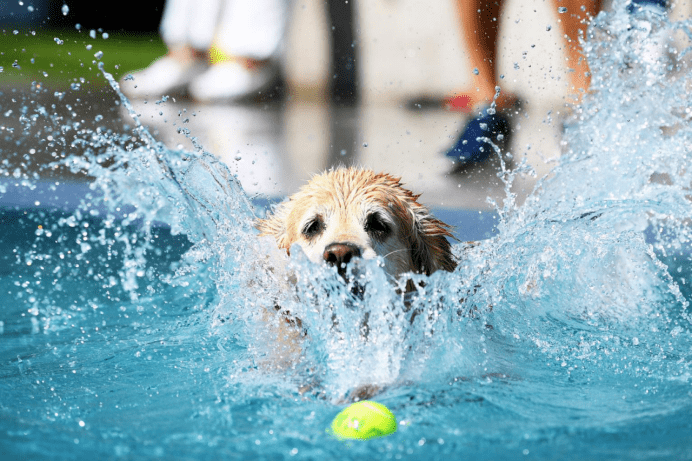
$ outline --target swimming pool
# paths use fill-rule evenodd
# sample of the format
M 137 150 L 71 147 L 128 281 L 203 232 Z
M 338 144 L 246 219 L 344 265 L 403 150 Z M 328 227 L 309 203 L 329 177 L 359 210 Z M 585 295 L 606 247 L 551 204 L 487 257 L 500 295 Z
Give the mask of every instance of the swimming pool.
M 622 10 L 600 16 L 590 32 L 598 39 L 585 46 L 593 60 L 595 91 L 566 128 L 563 160 L 521 207 L 510 196 L 492 215 L 439 210 L 441 216 L 461 224 L 459 238 L 487 238 L 472 251 L 462 255 L 457 272 L 432 275 L 407 304 L 394 292 L 376 263 L 362 265 L 368 280 L 363 298 L 353 297 L 330 270 L 313 266 L 296 251 L 288 263 L 300 276 L 295 293 L 279 292 L 261 257 L 273 251 L 271 243 L 257 239 L 250 220 L 267 204 L 250 201 L 227 169 L 209 154 L 167 150 L 141 127 L 122 133 L 89 131 L 63 120 L 50 131 L 59 153 L 54 168 L 89 172 L 91 184 L 32 178 L 20 164 L 25 158 L 2 165 L 0 225 L 0 306 L 0 445 L 5 459 L 691 459 L 691 203 L 690 52 L 641 63 L 629 44 L 658 40 L 678 27 L 656 17 L 634 18 Z M 389 438 L 344 443 L 325 433 L 350 391 L 364 382 L 382 387 L 375 399 L 392 409 L 400 425 Z M 276 300 L 300 314 L 308 333 L 302 359 L 293 367 L 277 371 L 262 367 L 267 326 L 261 313 Z M 24 123 L 49 127 L 50 116 L 31 106 L 28 99 Z M 360 325 L 368 313 L 369 336 L 361 335 Z M 36 141 L 14 134 L 21 147 Z M 422 313 L 410 323 L 409 309 Z

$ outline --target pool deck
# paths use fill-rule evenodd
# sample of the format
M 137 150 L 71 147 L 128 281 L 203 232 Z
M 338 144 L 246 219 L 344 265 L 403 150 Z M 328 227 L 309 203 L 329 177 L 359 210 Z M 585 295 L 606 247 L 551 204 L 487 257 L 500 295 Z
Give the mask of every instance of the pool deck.
M 293 192 L 314 174 L 338 165 L 358 165 L 400 176 L 407 187 L 421 195 L 422 202 L 434 207 L 473 209 L 488 209 L 487 196 L 499 201 L 505 197 L 504 185 L 497 175 L 501 165 L 497 159 L 459 173 L 452 173 L 455 164 L 443 154 L 455 140 L 466 119 L 465 115 L 437 109 L 407 109 L 403 106 L 376 104 L 342 108 L 306 102 L 290 102 L 280 105 L 255 105 L 251 106 L 203 105 L 169 101 L 158 105 L 134 102 L 143 123 L 152 130 L 157 138 L 171 148 L 194 149 L 191 141 L 178 131 L 186 127 L 202 146 L 222 159 L 239 178 L 247 193 L 279 198 Z M 548 108 L 532 108 L 513 120 L 515 131 L 509 150 L 514 157 L 505 167 L 516 166 L 524 156 L 540 177 L 548 172 L 559 152 L 560 133 L 559 124 L 546 122 Z M 535 182 L 534 176 L 517 177 L 513 190 L 522 198 L 529 193 Z
M 495 160 L 459 173 L 452 173 L 454 165 L 443 153 L 454 142 L 468 116 L 435 108 L 407 108 L 406 104 L 365 103 L 350 107 L 291 100 L 266 104 L 229 105 L 200 105 L 189 101 L 170 98 L 166 102 L 138 101 L 132 102 L 142 122 L 156 137 L 170 148 L 194 149 L 192 141 L 179 131 L 186 128 L 201 146 L 227 163 L 250 195 L 271 198 L 283 197 L 293 192 L 314 174 L 338 165 L 357 165 L 400 176 L 407 187 L 419 194 L 423 203 L 436 208 L 476 210 L 491 210 L 487 197 L 500 202 L 505 196 L 504 185 L 497 175 L 501 164 Z M 554 108 L 543 105 L 525 105 L 523 113 L 513 119 L 514 134 L 507 149 L 514 158 L 505 165 L 510 168 L 524 158 L 537 171 L 537 176 L 517 176 L 512 189 L 521 201 L 532 189 L 537 178 L 549 172 L 560 151 L 560 117 L 547 118 L 547 113 Z M 51 89 L 39 94 L 0 88 L 0 108 L 4 115 L 13 110 L 10 115 L 0 117 L 0 124 L 14 135 L 0 139 L 0 150 L 9 153 L 37 149 L 25 170 L 31 173 L 37 171 L 37 166 L 54 160 L 44 142 L 47 135 L 41 120 L 24 130 L 18 119 L 20 108 L 31 101 L 48 108 L 58 101 Z M 122 106 L 115 106 L 116 94 L 111 89 L 104 88 L 92 91 L 68 92 L 53 112 L 81 122 L 83 127 L 95 129 L 98 125 L 124 134 L 123 124 L 133 123 Z M 100 115 L 104 118 L 97 123 L 93 121 Z M 80 180 L 77 175 L 69 180 Z

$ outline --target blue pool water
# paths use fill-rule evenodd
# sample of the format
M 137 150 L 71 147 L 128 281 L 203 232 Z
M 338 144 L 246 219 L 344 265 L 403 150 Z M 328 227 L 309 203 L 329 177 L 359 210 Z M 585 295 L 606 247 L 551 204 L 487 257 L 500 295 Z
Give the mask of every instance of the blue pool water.
M 510 196 L 493 214 L 439 210 L 440 217 L 460 225 L 460 239 L 486 238 L 471 251 L 455 245 L 461 264 L 453 274 L 434 273 L 407 303 L 392 289 L 377 262 L 360 265 L 368 281 L 362 298 L 353 297 L 333 271 L 310 264 L 297 252 L 285 263 L 298 277 L 294 291 L 284 292 L 264 263 L 274 244 L 257 238 L 250 221 L 266 204 L 249 201 L 236 180 L 209 153 L 168 150 L 141 127 L 121 133 L 89 129 L 66 119 L 56 122 L 27 98 L 22 131 L 13 132 L 18 154 L 3 153 L 0 222 L 0 458 L 18 459 L 691 459 L 691 135 L 690 50 L 668 50 L 656 59 L 640 60 L 641 45 L 661 43 L 678 29 L 690 38 L 690 26 L 670 23 L 654 14 L 631 16 L 623 8 L 597 18 L 586 47 L 594 70 L 594 90 L 566 127 L 562 161 L 521 207 Z M 375 399 L 392 409 L 400 425 L 390 437 L 346 444 L 325 433 L 351 391 L 365 383 L 381 387 Z M 299 314 L 307 331 L 301 359 L 283 370 L 264 367 L 273 320 L 262 315 L 275 301 Z M 44 171 L 84 171 L 94 180 L 87 185 L 35 178 L 29 173 L 29 147 L 46 141 L 57 157 Z M 369 330 L 365 338 L 360 327 L 367 313 Z M 37 127 L 46 127 L 40 141 L 32 135 Z M 505 181 L 512 181 L 513 172 L 501 172 Z

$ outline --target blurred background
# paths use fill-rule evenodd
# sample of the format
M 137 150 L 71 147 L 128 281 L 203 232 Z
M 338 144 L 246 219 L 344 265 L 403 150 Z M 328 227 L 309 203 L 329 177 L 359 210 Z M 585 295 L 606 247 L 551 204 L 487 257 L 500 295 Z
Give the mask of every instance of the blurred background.
M 170 148 L 195 149 L 196 144 L 227 162 L 249 193 L 257 197 L 280 198 L 294 191 L 313 174 L 336 165 L 360 165 L 397 175 L 430 206 L 440 209 L 490 210 L 487 196 L 499 202 L 506 195 L 497 174 L 500 164 L 496 159 L 457 173 L 445 153 L 455 141 L 470 115 L 444 109 L 443 99 L 472 86 L 468 49 L 464 49 L 459 21 L 453 0 L 296 0 L 290 3 L 281 53 L 281 81 L 275 90 L 243 101 L 198 101 L 186 96 L 132 98 L 132 102 L 145 125 Z M 87 121 L 97 119 L 116 131 L 130 120 L 98 68 L 98 61 L 124 86 L 133 83 L 121 79 L 167 53 L 158 31 L 165 5 L 163 1 L 96 2 L 83 0 L 9 0 L 0 4 L 1 49 L 0 54 L 0 123 L 4 128 L 20 127 L 17 117 L 18 94 L 29 94 L 34 84 L 50 90 L 40 97 Z M 512 119 L 513 137 L 507 151 L 507 166 L 517 166 L 525 160 L 535 173 L 519 174 L 512 186 L 520 201 L 530 193 L 537 179 L 548 173 L 561 152 L 561 129 L 571 109 L 563 104 L 566 85 L 565 55 L 553 2 L 507 0 L 501 13 L 497 63 L 503 90 L 521 96 L 521 112 Z M 690 18 L 690 1 L 671 3 L 669 15 L 677 19 Z M 1 146 L 5 153 L 18 143 L 15 136 L 5 136 Z

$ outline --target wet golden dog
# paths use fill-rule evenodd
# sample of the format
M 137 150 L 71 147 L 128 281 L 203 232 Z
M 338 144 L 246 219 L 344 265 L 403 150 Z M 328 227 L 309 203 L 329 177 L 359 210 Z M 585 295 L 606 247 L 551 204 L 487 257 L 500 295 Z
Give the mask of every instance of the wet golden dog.
M 387 174 L 356 168 L 339 168 L 314 177 L 298 192 L 282 203 L 266 218 L 258 221 L 256 225 L 262 235 L 273 236 L 279 247 L 288 251 L 293 244 L 298 244 L 311 261 L 336 266 L 340 274 L 344 277 L 348 263 L 356 258 L 371 259 L 379 256 L 383 258 L 385 271 L 395 279 L 407 271 L 429 275 L 438 270 L 452 271 L 456 266 L 447 237 L 451 237 L 450 226 L 432 216 L 426 207 L 417 202 L 419 196 L 402 187 L 400 180 Z
M 447 238 L 451 237 L 450 226 L 435 218 L 426 207 L 417 202 L 419 196 L 402 187 L 400 180 L 387 174 L 356 168 L 339 168 L 316 176 L 288 200 L 278 205 L 267 217 L 256 222 L 261 235 L 274 237 L 279 248 L 288 253 L 292 245 L 298 244 L 311 261 L 336 267 L 339 274 L 345 279 L 349 278 L 348 265 L 357 259 L 382 258 L 385 270 L 395 282 L 402 274 L 410 272 L 429 275 L 438 270 L 454 271 L 456 264 Z M 301 322 L 280 307 L 274 306 L 288 322 L 275 324 L 278 328 L 264 346 L 267 350 L 261 361 L 265 367 L 283 369 L 297 363 L 300 353 Z M 378 388 L 367 384 L 358 387 L 351 399 L 363 399 L 376 393 Z M 409 292 L 415 288 L 410 280 L 406 287 Z M 302 392 L 311 389 L 312 385 L 301 387 Z

